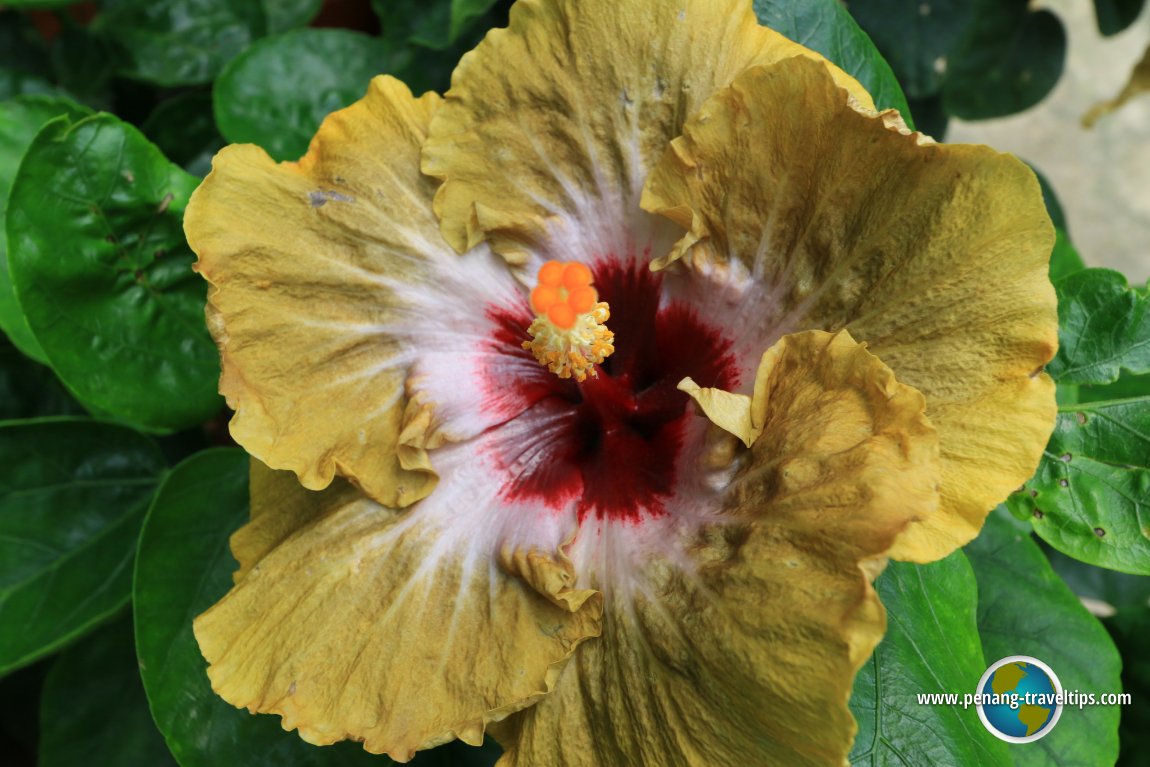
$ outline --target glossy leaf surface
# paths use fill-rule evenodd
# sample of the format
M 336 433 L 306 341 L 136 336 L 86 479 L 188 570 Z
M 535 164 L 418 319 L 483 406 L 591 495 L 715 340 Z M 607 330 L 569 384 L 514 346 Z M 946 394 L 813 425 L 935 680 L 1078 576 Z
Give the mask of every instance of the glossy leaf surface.
M 910 112 L 898 80 L 869 37 L 861 29 L 842 4 L 835 0 L 754 0 L 754 8 L 760 22 L 771 27 L 785 36 L 822 54 L 854 77 L 868 90 L 879 109 L 898 109 L 909 126 L 913 128 Z
M 852 766 L 961 764 L 991 767 L 1012 764 L 1005 743 L 992 736 L 982 725 L 973 707 L 919 704 L 917 694 L 972 692 L 986 667 L 977 629 L 977 587 L 972 569 L 961 551 L 928 566 L 892 562 L 875 584 L 887 612 L 887 634 L 856 677 L 850 706 L 860 727 L 850 758 Z
M 81 764 L 87 767 L 176 767 L 176 763 L 152 721 L 140 679 L 132 637 L 131 620 L 125 616 L 68 649 L 53 665 L 45 681 L 41 702 L 39 767 L 74 767 Z
M 1123 369 L 1139 374 L 1150 372 L 1150 299 L 1145 292 L 1128 286 L 1125 277 L 1115 271 L 1104 269 L 1086 269 L 1064 277 L 1055 284 L 1059 295 L 1059 352 L 1046 369 L 1061 384 L 1105 384 L 1115 382 Z
M 11 283 L 8 265 L 5 230 L 9 192 L 24 153 L 42 126 L 51 119 L 64 115 L 72 119 L 79 119 L 91 113 L 88 109 L 67 99 L 44 95 L 19 97 L 0 103 L 0 327 L 21 351 L 40 362 L 47 361 L 43 351 L 28 325 Z
M 225 64 L 265 32 L 267 21 L 262 3 L 251 0 L 103 0 L 103 10 L 93 25 L 99 32 L 117 43 L 128 59 L 122 71 L 128 76 L 167 86 L 208 82 L 220 72 Z
M 371 79 L 377 74 L 397 71 L 399 62 L 382 40 L 346 30 L 326 29 L 305 29 L 270 38 L 253 45 L 226 68 L 213 89 L 214 112 L 220 131 L 230 143 L 257 143 L 278 160 L 295 160 L 304 154 L 312 137 L 327 114 L 349 105 L 363 96 Z
M 47 125 L 31 143 L 12 187 L 7 227 L 11 274 L 22 308 L 52 367 L 73 393 L 89 408 L 150 429 L 171 429 L 197 424 L 214 414 L 222 404 L 217 394 L 218 354 L 204 323 L 205 283 L 190 270 L 193 258 L 182 233 L 182 210 L 198 180 L 173 165 L 133 127 L 103 113 L 71 125 L 63 117 Z
M 0 674 L 57 650 L 124 607 L 130 595 L 132 561 L 142 519 L 165 464 L 157 448 L 149 439 L 125 427 L 74 418 L 0 423 L 0 462 L 5 468 L 0 485 Z
M 1020 517 L 1029 517 L 1037 534 L 1057 549 L 1084 562 L 1135 574 L 1150 575 L 1150 397 L 1097 403 L 1078 403 L 1059 413 L 1056 427 L 1034 478 L 1007 501 L 1013 512 Z
M 1053 570 L 1027 527 L 1000 510 L 991 514 L 980 536 L 965 549 L 978 583 L 978 623 L 987 665 L 1010 655 L 1028 655 L 1048 664 L 1057 676 L 1064 689 L 1096 694 L 1120 692 L 1121 661 L 1109 635 Z M 1046 736 L 1030 744 L 1011 744 L 1010 752 L 1017 767 L 1066 767 L 1089 764 L 1113 764 L 1118 752 L 1118 729 L 1120 708 L 1113 706 L 1087 706 L 1065 705 L 1057 725 Z

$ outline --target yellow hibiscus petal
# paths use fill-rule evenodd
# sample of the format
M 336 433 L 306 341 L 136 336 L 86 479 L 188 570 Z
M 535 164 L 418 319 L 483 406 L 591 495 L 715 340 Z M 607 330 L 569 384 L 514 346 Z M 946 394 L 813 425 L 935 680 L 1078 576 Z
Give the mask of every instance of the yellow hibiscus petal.
M 801 55 L 822 61 L 821 56 L 757 24 L 750 0 L 519 0 L 511 10 L 508 29 L 493 31 L 460 62 L 444 105 L 435 116 L 423 156 L 424 171 L 445 181 L 434 201 L 446 239 L 461 252 L 486 239 L 510 261 L 521 264 L 531 252 L 562 260 L 585 260 L 590 249 L 601 255 L 642 250 L 653 233 L 643 230 L 652 223 L 637 209 L 638 196 L 647 173 L 685 121 L 709 95 L 749 66 Z M 830 66 L 833 77 L 866 106 L 873 104 L 863 88 L 842 71 Z
M 678 389 L 686 393 L 713 423 L 740 439 L 746 447 L 751 447 L 761 433 L 761 424 L 755 424 L 752 416 L 751 397 L 708 387 L 700 387 L 692 378 L 688 377 L 678 384 Z
M 923 413 L 924 399 L 847 335 L 812 331 L 784 338 L 763 357 L 755 395 L 765 419 L 746 466 L 728 490 L 727 522 L 665 531 L 609 524 L 581 530 L 570 551 L 578 570 L 605 593 L 604 638 L 584 645 L 562 672 L 555 692 L 494 730 L 507 750 L 499 767 L 595 767 L 844 764 L 857 728 L 847 706 L 855 673 L 882 636 L 886 616 L 871 583 L 885 565 L 887 551 L 912 519 L 931 514 L 938 503 L 937 437 Z
M 685 128 L 649 179 L 642 204 L 689 229 L 678 246 L 683 267 L 735 286 L 743 297 L 726 309 L 745 325 L 743 346 L 766 346 L 782 335 L 806 328 L 847 329 L 896 372 L 899 380 L 923 392 L 942 447 L 941 512 L 914 524 L 892 555 L 925 562 L 942 556 L 976 536 L 988 511 L 1032 475 L 1054 423 L 1053 383 L 1042 371 L 1057 345 L 1056 300 L 1046 274 L 1054 235 L 1034 175 L 1018 160 L 980 146 L 941 146 L 900 129 L 896 121 L 855 107 L 822 67 L 798 58 L 748 71 L 707 103 Z
M 260 461 L 253 459 L 250 464 L 249 481 L 251 503 L 249 523 L 233 534 L 230 540 L 230 548 L 240 567 L 234 574 L 234 581 L 239 582 L 260 559 L 298 530 L 337 510 L 358 496 L 356 489 L 345 481 L 338 478 L 327 488 L 321 491 L 308 491 L 302 488 L 292 472 L 271 470 Z
M 438 291 L 442 272 L 461 269 L 461 259 L 443 240 L 430 206 L 437 183 L 419 173 L 419 148 L 439 99 L 433 93 L 416 100 L 397 79 L 375 78 L 365 99 L 328 117 L 301 162 L 277 164 L 255 145 L 224 148 L 188 206 L 185 223 L 188 240 L 199 257 L 196 269 L 210 281 L 208 320 L 222 355 L 221 391 L 234 411 L 231 434 L 254 456 L 275 469 L 292 469 L 307 488 L 322 489 L 338 474 L 349 477 L 374 499 L 389 505 L 406 505 L 431 492 L 435 475 L 415 456 L 401 462 L 398 451 L 406 404 L 404 383 L 414 356 L 404 332 L 418 332 L 441 313 L 417 305 L 414 295 Z M 443 303 L 462 304 L 446 288 Z M 456 330 L 460 345 L 472 343 Z
M 571 562 L 562 554 L 504 544 L 498 565 L 489 531 L 473 528 L 457 509 L 430 513 L 427 499 L 407 513 L 390 510 L 344 488 L 316 493 L 257 470 L 257 491 L 276 490 L 255 502 L 253 522 L 233 539 L 244 569 L 231 593 L 195 621 L 195 630 L 215 691 L 235 706 L 282 715 L 284 729 L 297 729 L 309 743 L 328 744 L 345 739 L 363 740 L 366 749 L 406 762 L 416 751 L 456 738 L 479 745 L 486 725 L 533 703 L 555 685 L 561 666 L 583 639 L 599 634 L 600 599 L 594 592 L 575 588 Z M 274 495 L 275 506 L 303 525 L 290 534 L 265 524 Z

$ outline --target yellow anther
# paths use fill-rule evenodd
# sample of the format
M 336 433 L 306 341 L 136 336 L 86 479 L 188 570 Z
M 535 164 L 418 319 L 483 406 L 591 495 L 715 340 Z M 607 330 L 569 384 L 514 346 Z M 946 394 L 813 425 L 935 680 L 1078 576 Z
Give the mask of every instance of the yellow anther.
M 593 278 L 590 269 L 582 263 L 547 261 L 539 271 L 538 284 L 531 292 L 531 306 L 536 315 L 528 330 L 531 340 L 523 343 L 523 347 L 531 350 L 538 361 L 561 378 L 574 378 L 580 382 L 596 374 L 595 366 L 603 362 L 614 350 L 613 333 L 603 325 L 610 316 L 608 304 L 598 301 L 598 294 L 592 286 Z

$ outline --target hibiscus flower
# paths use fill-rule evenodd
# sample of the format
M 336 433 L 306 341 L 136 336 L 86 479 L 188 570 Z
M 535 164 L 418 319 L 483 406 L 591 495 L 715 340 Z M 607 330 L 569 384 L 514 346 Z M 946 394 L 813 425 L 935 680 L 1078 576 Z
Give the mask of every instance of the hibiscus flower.
M 1055 296 L 1045 274 L 1054 236 L 1033 174 L 1018 160 L 983 147 L 938 145 L 874 106 L 864 88 L 833 64 L 757 23 L 748 0 L 519 0 L 506 30 L 496 30 L 461 61 L 448 94 L 415 97 L 396 79 L 376 77 L 363 101 L 328 117 L 300 162 L 277 164 L 255 146 L 226 147 L 187 209 L 186 230 L 209 288 L 208 322 L 222 354 L 221 389 L 235 413 L 230 430 L 253 457 L 251 522 L 234 535 L 236 586 L 194 626 L 216 692 L 235 705 L 282 716 L 284 727 L 319 745 L 351 738 L 399 760 L 454 738 L 476 745 L 490 731 L 506 749 L 500 765 L 819 765 L 844 763 L 856 729 L 847 705 L 854 675 L 884 633 L 885 615 L 871 584 L 890 558 L 931 562 L 974 538 L 989 510 L 1032 474 L 1054 423 L 1053 385 L 1042 369 L 1056 349 Z

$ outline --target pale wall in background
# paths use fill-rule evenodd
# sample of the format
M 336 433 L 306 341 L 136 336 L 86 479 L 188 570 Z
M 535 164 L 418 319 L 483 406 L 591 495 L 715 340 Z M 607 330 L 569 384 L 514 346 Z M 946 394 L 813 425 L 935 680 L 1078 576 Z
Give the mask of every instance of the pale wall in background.
M 1121 270 L 1135 283 L 1150 279 L 1150 94 L 1141 95 L 1088 130 L 1081 126 L 1081 117 L 1097 102 L 1112 98 L 1119 92 L 1150 41 L 1150 12 L 1145 12 L 1128 30 L 1107 39 L 1099 35 L 1093 14 L 1093 4 L 1084 0 L 1045 0 L 1037 5 L 1051 8 L 1062 19 L 1069 39 L 1066 69 L 1054 91 L 1039 105 L 1021 114 L 1002 119 L 974 122 L 952 120 L 945 141 L 982 143 L 1016 154 L 1042 171 L 1057 192 L 1065 210 L 1072 239 L 1089 266 L 1105 266 Z

